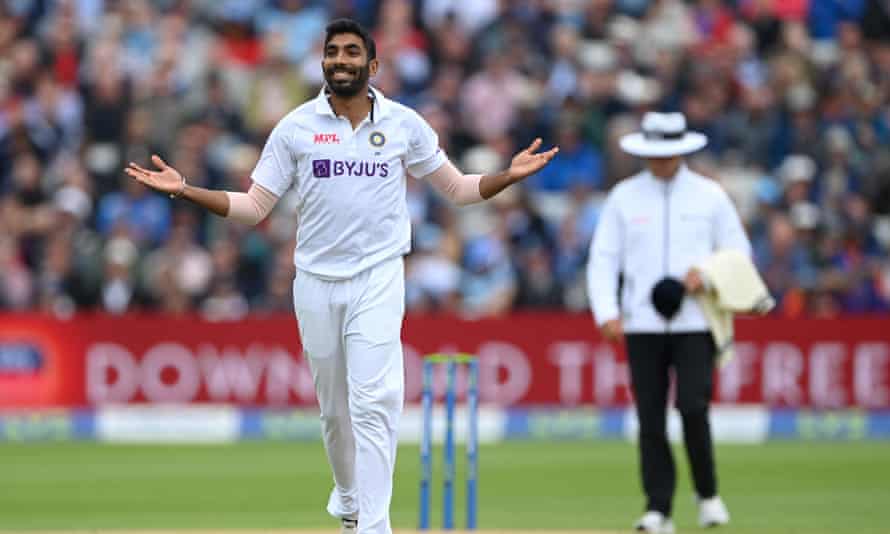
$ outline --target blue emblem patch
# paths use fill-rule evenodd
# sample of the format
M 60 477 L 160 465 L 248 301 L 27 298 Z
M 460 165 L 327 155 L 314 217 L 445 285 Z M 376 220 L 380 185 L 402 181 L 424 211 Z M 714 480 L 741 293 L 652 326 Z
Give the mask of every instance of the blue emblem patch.
M 370 144 L 375 147 L 381 147 L 385 144 L 386 140 L 384 134 L 378 131 L 370 133 L 369 140 Z

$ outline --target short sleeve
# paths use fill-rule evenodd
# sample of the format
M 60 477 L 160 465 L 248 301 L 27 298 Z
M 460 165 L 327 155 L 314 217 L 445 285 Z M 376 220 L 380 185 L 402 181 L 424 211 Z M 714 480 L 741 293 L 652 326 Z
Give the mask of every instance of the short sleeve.
M 280 197 L 291 187 L 296 171 L 296 164 L 297 160 L 290 133 L 291 128 L 288 128 L 283 119 L 273 129 L 268 138 L 251 177 L 254 182 Z
M 417 178 L 422 178 L 439 169 L 446 162 L 447 157 L 439 146 L 438 136 L 429 124 L 418 114 L 412 112 L 409 129 L 410 133 L 409 144 L 405 159 L 406 168 L 411 175 Z

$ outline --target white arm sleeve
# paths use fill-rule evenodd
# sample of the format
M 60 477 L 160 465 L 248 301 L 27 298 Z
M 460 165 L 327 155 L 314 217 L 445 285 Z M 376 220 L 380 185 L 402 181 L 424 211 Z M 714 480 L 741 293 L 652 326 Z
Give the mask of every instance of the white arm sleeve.
M 255 183 L 252 184 L 247 193 L 233 192 L 225 192 L 229 200 L 229 210 L 225 217 L 244 223 L 251 225 L 256 225 L 261 221 L 271 212 L 278 200 L 278 196 L 262 186 Z
M 460 205 L 466 205 L 482 201 L 483 198 L 478 187 L 482 176 L 478 174 L 464 175 L 447 159 L 440 167 L 425 178 L 440 193 L 454 203 Z
M 606 322 L 620 317 L 617 291 L 623 235 L 622 226 L 619 213 L 616 205 L 617 200 L 612 194 L 606 201 L 592 240 L 587 269 L 587 275 L 588 295 L 591 302 L 591 309 L 597 324 L 601 326 Z
M 716 224 L 716 250 L 733 249 L 738 250 L 751 257 L 752 252 L 752 247 L 748 237 L 735 207 L 730 198 L 725 192 L 721 191 L 718 203 L 717 219 Z

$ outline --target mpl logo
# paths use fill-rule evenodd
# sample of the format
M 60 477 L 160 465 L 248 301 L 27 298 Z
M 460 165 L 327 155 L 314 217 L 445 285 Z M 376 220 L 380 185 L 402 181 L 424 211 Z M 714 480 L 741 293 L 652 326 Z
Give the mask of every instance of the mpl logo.
M 314 135 L 314 144 L 340 144 L 340 139 L 336 133 L 318 133 Z

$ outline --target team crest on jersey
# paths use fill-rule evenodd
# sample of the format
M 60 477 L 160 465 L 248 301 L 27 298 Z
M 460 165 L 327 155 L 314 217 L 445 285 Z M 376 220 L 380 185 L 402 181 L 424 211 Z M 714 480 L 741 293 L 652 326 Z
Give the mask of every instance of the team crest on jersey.
M 370 133 L 369 140 L 370 144 L 375 147 L 381 147 L 385 144 L 386 140 L 384 134 L 378 131 Z

